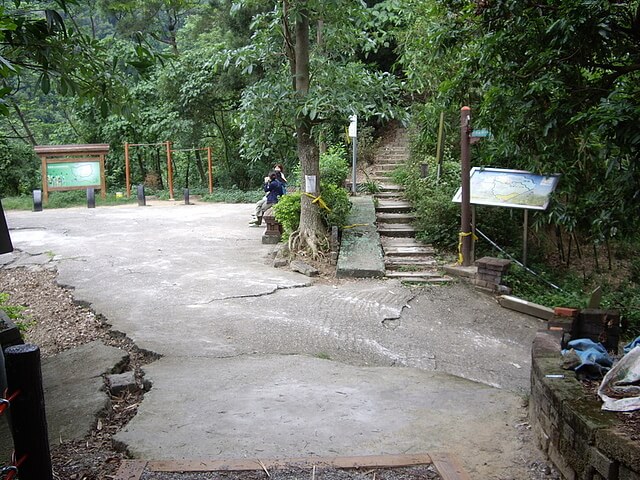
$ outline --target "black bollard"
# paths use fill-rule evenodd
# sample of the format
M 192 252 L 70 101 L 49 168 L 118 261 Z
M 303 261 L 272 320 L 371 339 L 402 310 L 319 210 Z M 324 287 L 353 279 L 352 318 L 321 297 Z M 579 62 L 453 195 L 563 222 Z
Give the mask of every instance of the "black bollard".
M 144 188 L 144 185 L 138 185 L 137 188 L 137 192 L 138 206 L 146 206 L 146 200 Z
M 26 459 L 19 469 L 19 479 L 24 480 L 53 480 L 53 476 L 49 445 L 48 434 L 45 410 L 39 347 L 31 344 L 25 344 L 9 347 L 5 350 L 6 370 L 9 395 L 19 391 L 18 395 L 12 402 L 10 407 L 11 417 L 11 428 L 14 442 L 15 458 L 20 459 L 26 455 Z
M 421 163 L 421 178 L 427 178 L 428 174 L 428 169 L 429 165 L 426 163 Z
M 9 231 L 1 202 L 0 203 L 0 254 L 9 253 L 13 251 L 13 247 L 10 236 Z
M 184 204 L 186 205 L 190 205 L 190 197 L 189 190 L 190 189 L 186 188 L 184 190 Z
M 93 187 L 89 187 L 88 189 L 87 187 L 87 207 L 90 208 L 95 208 L 96 205 L 95 200 L 95 190 Z
M 35 212 L 39 212 L 43 210 L 42 201 L 42 191 L 40 190 L 33 190 L 33 211 Z

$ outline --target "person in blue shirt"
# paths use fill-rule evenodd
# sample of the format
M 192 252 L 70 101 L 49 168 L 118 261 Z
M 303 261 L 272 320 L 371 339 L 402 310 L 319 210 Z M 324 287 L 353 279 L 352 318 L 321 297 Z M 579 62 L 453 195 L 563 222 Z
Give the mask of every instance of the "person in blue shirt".
M 280 197 L 284 194 L 283 183 L 278 178 L 276 171 L 271 171 L 265 179 L 263 189 L 266 193 L 265 197 L 256 204 L 256 220 L 250 222 L 250 225 L 257 226 L 262 225 L 262 218 L 265 212 L 273 205 L 277 203 Z

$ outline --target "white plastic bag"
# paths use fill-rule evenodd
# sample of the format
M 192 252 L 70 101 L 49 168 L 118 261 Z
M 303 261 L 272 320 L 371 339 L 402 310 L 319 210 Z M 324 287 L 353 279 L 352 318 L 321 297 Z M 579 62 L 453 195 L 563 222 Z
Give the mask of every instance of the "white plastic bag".
M 598 394 L 603 401 L 602 409 L 609 411 L 616 411 L 620 412 L 636 410 L 640 409 L 640 346 L 636 346 L 618 362 L 613 367 L 604 377 L 598 390 Z M 613 392 L 625 398 L 612 398 L 605 394 L 605 392 Z

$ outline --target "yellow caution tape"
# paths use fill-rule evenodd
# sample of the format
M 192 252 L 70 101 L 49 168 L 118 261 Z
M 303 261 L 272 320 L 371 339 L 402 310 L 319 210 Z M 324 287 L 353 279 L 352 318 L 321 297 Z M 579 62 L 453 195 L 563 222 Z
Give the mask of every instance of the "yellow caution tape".
M 460 232 L 459 234 L 458 255 L 458 264 L 462 266 L 464 259 L 462 252 L 462 248 L 463 238 L 468 236 L 473 235 L 473 241 L 477 241 L 478 237 L 472 232 Z
M 361 226 L 369 226 L 370 224 L 365 223 L 361 223 L 359 224 L 354 224 L 346 226 L 341 227 L 344 229 L 346 229 L 355 228 Z
M 329 212 L 331 212 L 331 210 L 320 196 L 315 196 L 309 193 L 303 191 L 304 195 L 305 195 L 313 199 L 312 203 L 314 204 L 318 204 L 321 208 L 325 209 Z

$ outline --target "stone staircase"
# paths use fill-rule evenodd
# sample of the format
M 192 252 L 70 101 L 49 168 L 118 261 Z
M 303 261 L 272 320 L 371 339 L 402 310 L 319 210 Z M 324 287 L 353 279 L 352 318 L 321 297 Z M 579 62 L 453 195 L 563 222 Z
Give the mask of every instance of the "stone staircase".
M 438 268 L 433 247 L 419 242 L 415 237 L 416 231 L 412 224 L 415 219 L 412 205 L 404 199 L 403 193 L 404 187 L 395 184 L 390 176 L 392 171 L 407 161 L 409 154 L 407 132 L 400 128 L 395 130 L 394 135 L 387 137 L 378 150 L 370 171 L 369 180 L 376 182 L 381 190 L 375 194 L 376 206 L 376 222 L 384 254 L 386 277 L 416 284 L 434 284 L 452 281 L 452 278 L 442 274 Z

